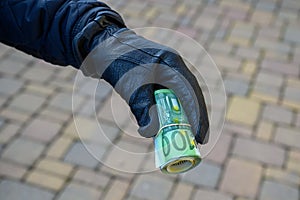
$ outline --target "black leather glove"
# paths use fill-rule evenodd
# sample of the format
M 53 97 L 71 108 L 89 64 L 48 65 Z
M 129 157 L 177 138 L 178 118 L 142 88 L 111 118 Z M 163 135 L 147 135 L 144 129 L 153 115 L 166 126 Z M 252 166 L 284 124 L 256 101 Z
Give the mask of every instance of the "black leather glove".
M 85 59 L 81 67 L 81 69 L 85 75 L 97 78 L 102 78 L 111 84 L 114 88 L 128 104 L 136 118 L 139 126 L 139 133 L 145 137 L 151 137 L 156 135 L 159 128 L 158 117 L 155 109 L 150 109 L 155 105 L 154 94 L 154 90 L 162 88 L 167 88 L 172 89 L 180 100 L 186 113 L 193 130 L 197 142 L 203 144 L 207 142 L 209 133 L 209 124 L 205 102 L 200 88 L 196 79 L 186 66 L 180 55 L 172 49 L 148 40 L 142 37 L 137 35 L 132 31 L 116 24 L 112 22 L 107 18 L 102 16 L 101 18 L 97 19 L 97 23 L 92 22 L 77 36 L 74 43 L 78 53 Z

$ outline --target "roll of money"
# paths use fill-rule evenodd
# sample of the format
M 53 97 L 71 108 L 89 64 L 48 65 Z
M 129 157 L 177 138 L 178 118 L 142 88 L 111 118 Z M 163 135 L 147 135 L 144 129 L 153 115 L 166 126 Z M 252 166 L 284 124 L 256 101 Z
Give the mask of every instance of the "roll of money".
M 157 134 L 154 139 L 155 155 L 155 163 L 156 167 L 160 169 L 163 173 L 172 174 L 182 173 L 187 171 L 193 168 L 198 165 L 201 161 L 200 153 L 197 147 L 196 142 L 186 115 L 179 100 L 176 96 L 172 90 L 166 89 L 155 90 L 155 98 L 157 106 L 158 116 L 160 124 L 160 128 Z

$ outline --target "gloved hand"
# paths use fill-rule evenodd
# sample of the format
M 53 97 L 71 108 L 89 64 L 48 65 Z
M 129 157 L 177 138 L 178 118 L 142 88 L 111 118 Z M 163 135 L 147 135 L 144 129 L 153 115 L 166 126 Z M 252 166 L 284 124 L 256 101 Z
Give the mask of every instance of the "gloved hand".
M 75 51 L 80 55 L 78 63 L 85 58 L 82 64 L 81 69 L 85 75 L 97 78 L 102 78 L 111 84 L 114 88 L 129 105 L 140 127 L 138 131 L 143 137 L 151 137 L 157 134 L 159 126 L 158 119 L 155 107 L 154 93 L 155 89 L 166 88 L 172 89 L 180 100 L 187 115 L 197 142 L 203 144 L 207 142 L 209 133 L 209 124 L 205 102 L 200 88 L 196 79 L 186 66 L 179 54 L 172 49 L 148 40 L 142 37 L 137 35 L 132 31 L 111 21 L 106 16 L 102 16 L 86 26 L 75 38 L 73 42 Z

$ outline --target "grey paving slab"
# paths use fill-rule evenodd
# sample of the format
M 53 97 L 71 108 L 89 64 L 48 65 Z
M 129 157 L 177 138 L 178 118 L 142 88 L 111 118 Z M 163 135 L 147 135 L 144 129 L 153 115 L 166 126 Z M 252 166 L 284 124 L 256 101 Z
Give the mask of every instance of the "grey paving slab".
M 140 175 L 138 177 L 133 185 L 132 189 L 130 193 L 131 196 L 136 197 L 141 199 L 152 200 L 164 200 L 168 199 L 169 193 L 171 192 L 172 184 L 173 184 L 170 180 L 163 178 L 151 175 Z
M 217 184 L 220 177 L 221 171 L 221 167 L 215 164 L 210 163 L 203 161 L 199 166 L 181 175 L 181 177 L 182 181 L 201 186 L 211 187 L 212 188 L 216 187 Z
M 101 190 L 98 190 L 89 186 L 81 185 L 83 184 L 74 183 L 70 183 L 61 193 L 57 199 L 60 200 L 97 200 L 100 198 L 101 194 Z
M 22 200 L 26 199 L 35 200 L 52 200 L 54 196 L 54 194 L 46 190 L 35 187 L 30 185 L 15 181 L 9 180 L 2 180 L 0 184 L 0 199 L 3 200 Z
M 32 113 L 38 110 L 46 100 L 46 98 L 41 98 L 43 97 L 32 95 L 34 94 L 26 93 L 21 93 L 13 99 L 11 103 L 9 105 L 10 108 L 17 109 L 28 113 Z
M 10 95 L 14 94 L 22 88 L 24 83 L 22 80 L 13 79 L 9 78 L 5 78 L 4 77 L 0 78 L 0 94 L 3 95 Z
M 41 154 L 45 147 L 42 143 L 35 142 L 31 140 L 24 138 L 20 137 L 12 141 L 3 152 L 2 157 L 13 161 L 17 163 L 18 163 L 26 165 L 32 165 L 33 162 L 37 160 L 37 159 Z
M 226 92 L 230 94 L 241 95 L 243 96 L 247 94 L 249 86 L 250 85 L 246 82 L 238 80 L 227 79 L 226 78 L 224 82 L 225 86 Z
M 234 146 L 233 150 L 233 154 L 241 156 L 245 158 L 261 162 L 267 164 L 279 166 L 283 166 L 284 160 L 285 152 L 283 148 L 276 145 L 252 140 L 250 139 L 242 138 L 238 138 Z
M 266 105 L 264 109 L 263 108 L 263 113 L 262 118 L 269 120 L 273 122 L 282 123 L 290 124 L 292 122 L 293 118 L 293 114 L 292 110 L 291 110 L 287 108 L 282 107 L 275 105 Z
M 294 200 L 298 200 L 299 196 L 299 191 L 296 187 L 292 187 L 287 185 L 267 180 L 265 181 L 264 181 L 262 186 L 261 191 L 259 198 L 261 200 L 281 200 L 285 199 Z
M 75 142 L 68 152 L 65 157 L 65 161 L 76 165 L 83 166 L 87 167 L 92 168 L 96 167 L 99 162 L 96 158 L 101 159 L 104 154 L 106 150 L 103 146 L 92 144 L 87 144 L 87 150 L 85 147 L 81 142 Z M 93 155 L 90 154 L 92 153 Z
M 276 130 L 275 135 L 275 139 L 274 137 L 275 142 L 286 145 L 290 147 L 293 147 L 300 148 L 300 142 L 299 144 L 300 138 L 300 130 L 297 128 L 279 127 Z

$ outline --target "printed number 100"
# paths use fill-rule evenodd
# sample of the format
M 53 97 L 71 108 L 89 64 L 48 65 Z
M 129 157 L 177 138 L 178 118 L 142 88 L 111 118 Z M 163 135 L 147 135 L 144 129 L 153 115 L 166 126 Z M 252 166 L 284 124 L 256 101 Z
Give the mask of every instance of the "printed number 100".
M 166 157 L 170 154 L 171 148 L 172 147 L 173 147 L 178 151 L 182 151 L 186 149 L 188 144 L 188 148 L 191 150 L 192 150 L 196 147 L 195 146 L 192 139 L 191 141 L 190 139 L 187 131 L 183 130 L 176 130 L 171 132 L 163 132 L 162 135 L 162 145 L 164 156 Z M 171 134 L 170 139 L 171 137 L 171 141 L 168 139 L 170 138 L 165 135 L 170 134 Z M 176 135 L 178 137 L 175 139 Z

